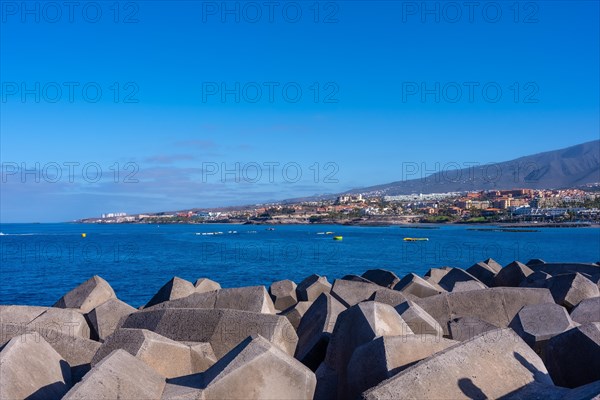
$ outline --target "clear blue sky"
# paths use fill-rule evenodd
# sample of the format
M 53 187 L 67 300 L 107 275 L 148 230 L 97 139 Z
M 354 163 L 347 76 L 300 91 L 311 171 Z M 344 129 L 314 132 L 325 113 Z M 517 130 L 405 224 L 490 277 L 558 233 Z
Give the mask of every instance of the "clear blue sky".
M 536 2 L 484 1 L 471 10 L 461 2 L 424 2 L 389 1 L 285 2 L 266 6 L 264 2 L 143 1 L 133 2 L 81 2 L 72 9 L 41 2 L 2 2 L 0 71 L 2 84 L 0 154 L 2 163 L 1 222 L 61 221 L 119 211 L 130 213 L 249 203 L 339 191 L 401 179 L 403 162 L 416 162 L 433 171 L 436 164 L 502 161 L 533 153 L 565 147 L 599 138 L 599 1 L 542 1 Z M 239 163 L 238 183 L 234 173 L 221 177 L 221 167 L 233 169 Z M 24 174 L 22 168 L 36 169 L 36 162 L 41 171 Z M 102 170 L 102 178 L 95 182 L 96 170 Z M 62 166 L 61 176 L 56 176 L 56 165 Z M 103 92 L 95 102 L 97 88 Z

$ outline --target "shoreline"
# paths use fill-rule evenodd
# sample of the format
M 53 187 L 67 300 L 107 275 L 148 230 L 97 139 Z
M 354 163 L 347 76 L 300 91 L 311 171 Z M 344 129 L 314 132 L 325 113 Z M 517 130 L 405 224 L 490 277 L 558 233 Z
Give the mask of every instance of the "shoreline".
M 600 228 L 600 223 L 585 222 L 577 223 L 570 222 L 558 223 L 507 223 L 497 222 L 475 223 L 453 222 L 409 222 L 387 221 L 372 221 L 338 222 L 334 221 L 320 222 L 307 222 L 302 221 L 294 222 L 286 221 L 242 222 L 222 221 L 200 222 L 172 222 L 168 221 L 162 222 L 95 222 L 74 221 L 62 223 L 88 225 L 88 224 L 111 225 L 224 225 L 247 226 L 297 226 L 301 225 L 314 226 L 326 226 L 330 225 L 337 226 L 385 227 L 390 227 L 392 226 L 404 228 L 427 229 L 439 229 L 440 226 L 450 226 L 454 225 L 483 227 L 514 228 Z M 14 223 L 17 224 L 26 224 L 24 223 Z

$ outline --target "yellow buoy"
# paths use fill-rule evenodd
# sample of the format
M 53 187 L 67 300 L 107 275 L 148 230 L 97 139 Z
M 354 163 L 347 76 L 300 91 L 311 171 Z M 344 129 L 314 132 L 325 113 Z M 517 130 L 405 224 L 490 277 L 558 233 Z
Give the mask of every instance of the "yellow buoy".
M 87 234 L 86 236 L 86 233 L 82 233 L 81 236 L 82 238 L 86 238 Z

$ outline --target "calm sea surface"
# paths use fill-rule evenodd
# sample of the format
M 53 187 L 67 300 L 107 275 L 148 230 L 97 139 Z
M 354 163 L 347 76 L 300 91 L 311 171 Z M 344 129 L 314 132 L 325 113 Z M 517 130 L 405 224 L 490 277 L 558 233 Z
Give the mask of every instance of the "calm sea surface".
M 541 228 L 534 232 L 507 232 L 474 230 L 482 226 L 440 226 L 435 229 L 383 227 L 305 226 L 277 226 L 272 232 L 264 226 L 236 225 L 115 225 L 51 224 L 1 224 L 0 229 L 1 260 L 0 275 L 0 304 L 51 305 L 66 292 L 96 274 L 107 280 L 122 300 L 136 307 L 146 303 L 158 289 L 174 275 L 192 281 L 201 277 L 208 277 L 221 283 L 223 287 L 254 285 L 268 285 L 274 280 L 291 279 L 298 282 L 312 273 L 328 276 L 330 280 L 349 274 L 362 274 L 366 269 L 383 268 L 392 270 L 399 275 L 414 272 L 422 275 L 431 267 L 450 266 L 466 268 L 476 262 L 490 257 L 505 265 L 514 260 L 526 261 L 532 258 L 541 258 L 548 262 L 595 262 L 600 260 L 600 228 Z M 428 237 L 428 242 L 404 242 L 403 237 Z M 331 236 L 317 233 L 331 231 L 343 236 L 343 241 L 334 241 Z M 223 235 L 196 235 L 202 232 L 223 232 Z

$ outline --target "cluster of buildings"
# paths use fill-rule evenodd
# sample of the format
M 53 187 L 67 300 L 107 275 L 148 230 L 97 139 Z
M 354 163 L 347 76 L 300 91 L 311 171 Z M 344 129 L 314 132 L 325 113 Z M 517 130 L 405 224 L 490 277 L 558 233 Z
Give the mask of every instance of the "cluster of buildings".
M 413 222 L 424 221 L 468 221 L 478 218 L 480 222 L 487 220 L 515 221 L 531 219 L 550 219 L 555 220 L 564 217 L 589 220 L 600 220 L 600 191 L 585 191 L 578 189 L 554 190 L 512 189 L 471 192 L 457 192 L 387 196 L 374 196 L 370 194 L 342 195 L 334 199 L 301 202 L 289 204 L 283 203 L 273 203 L 227 209 L 209 210 L 192 210 L 168 213 L 129 215 L 122 213 L 113 213 L 103 214 L 102 218 L 85 220 L 83 222 L 115 223 L 132 222 L 136 223 L 175 222 L 187 223 L 218 222 L 261 222 L 300 223 L 357 219 L 367 219 L 371 217 L 386 218 L 390 221 L 395 219 Z

